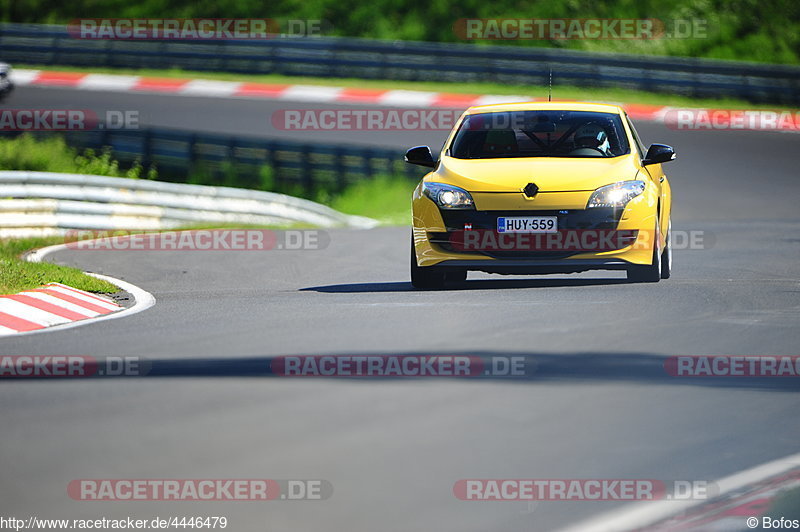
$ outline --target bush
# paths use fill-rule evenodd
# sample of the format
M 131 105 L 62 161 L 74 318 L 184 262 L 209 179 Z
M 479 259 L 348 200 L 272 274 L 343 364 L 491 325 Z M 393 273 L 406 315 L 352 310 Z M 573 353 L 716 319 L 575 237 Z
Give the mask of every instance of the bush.
M 88 149 L 81 154 L 76 150 L 68 146 L 62 137 L 58 136 L 39 138 L 29 135 L 22 135 L 15 138 L 0 138 L 0 170 L 36 171 L 98 175 L 132 178 L 140 178 L 145 169 L 136 161 L 127 169 L 120 168 L 119 163 L 113 159 L 110 148 L 104 148 L 99 155 Z M 144 176 L 149 179 L 157 179 L 156 168 L 151 167 Z

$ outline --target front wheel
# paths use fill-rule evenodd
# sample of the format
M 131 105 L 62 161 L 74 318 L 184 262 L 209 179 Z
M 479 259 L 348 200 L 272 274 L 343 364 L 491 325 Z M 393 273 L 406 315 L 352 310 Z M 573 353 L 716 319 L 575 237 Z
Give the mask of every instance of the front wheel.
M 660 233 L 659 222 L 657 218 L 656 224 L 653 252 L 650 264 L 644 265 L 632 265 L 627 267 L 627 277 L 628 281 L 636 283 L 654 283 L 659 281 L 662 277 L 663 252 L 661 252 Z
M 420 267 L 417 262 L 413 236 L 412 234 L 411 245 L 410 267 L 411 281 L 414 288 L 421 289 L 434 289 L 441 288 L 445 285 L 446 276 L 445 272 L 439 268 L 429 267 Z

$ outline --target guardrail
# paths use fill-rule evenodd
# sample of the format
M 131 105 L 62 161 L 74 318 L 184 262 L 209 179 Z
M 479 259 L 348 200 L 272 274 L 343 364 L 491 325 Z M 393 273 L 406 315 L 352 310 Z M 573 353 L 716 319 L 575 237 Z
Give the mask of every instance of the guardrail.
M 349 184 L 378 175 L 403 175 L 419 178 L 425 173 L 403 162 L 403 150 L 359 146 L 294 142 L 156 128 L 116 130 L 102 129 L 71 131 L 64 137 L 68 144 L 77 148 L 99 150 L 110 146 L 114 158 L 122 162 L 138 161 L 146 168 L 155 163 L 161 179 L 184 182 L 191 178 L 202 180 L 203 184 L 233 186 L 252 189 L 283 190 L 296 190 L 310 194 L 317 190 L 341 191 Z M 18 136 L 20 132 L 0 131 L 0 136 Z M 30 134 L 45 137 L 53 133 L 40 132 Z
M 342 227 L 368 228 L 377 225 L 376 221 L 363 217 L 346 215 L 315 202 L 271 192 L 100 176 L 35 172 L 0 171 L 0 220 L 0 238 L 54 235 L 72 229 L 119 230 L 158 230 L 203 223 L 270 225 L 287 225 L 297 222 L 324 227 Z
M 0 54 L 4 61 L 46 65 L 96 66 L 122 68 L 180 68 L 188 70 L 259 74 L 276 73 L 290 75 L 376 79 L 450 81 L 460 82 L 487 81 L 547 86 L 549 73 L 552 67 L 553 83 L 597 87 L 623 87 L 658 92 L 677 93 L 695 97 L 737 97 L 756 102 L 800 104 L 800 71 L 799 67 L 701 59 L 596 53 L 529 47 L 392 41 L 346 38 L 314 37 L 240 41 L 232 40 L 190 41 L 83 40 L 72 38 L 63 26 L 19 24 L 0 24 Z

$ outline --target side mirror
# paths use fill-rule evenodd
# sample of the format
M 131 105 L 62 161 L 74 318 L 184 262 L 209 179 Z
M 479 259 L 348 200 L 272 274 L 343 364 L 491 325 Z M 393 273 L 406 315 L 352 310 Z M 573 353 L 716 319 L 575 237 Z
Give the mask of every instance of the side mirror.
M 434 168 L 437 165 L 433 158 L 430 148 L 427 146 L 418 146 L 412 148 L 407 151 L 404 158 L 405 162 L 412 164 Z
M 676 155 L 674 149 L 668 145 L 658 144 L 652 144 L 649 148 L 645 157 L 642 162 L 644 166 L 652 164 L 668 162 L 675 159 Z

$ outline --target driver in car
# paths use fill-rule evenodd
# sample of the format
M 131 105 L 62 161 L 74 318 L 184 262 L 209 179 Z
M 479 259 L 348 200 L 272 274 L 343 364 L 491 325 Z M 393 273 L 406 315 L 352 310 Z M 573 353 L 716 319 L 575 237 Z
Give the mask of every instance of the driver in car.
M 604 156 L 608 157 L 612 156 L 610 143 L 605 129 L 596 123 L 590 122 L 579 127 L 575 132 L 573 138 L 576 149 L 572 152 L 578 155 L 595 155 L 599 152 Z

